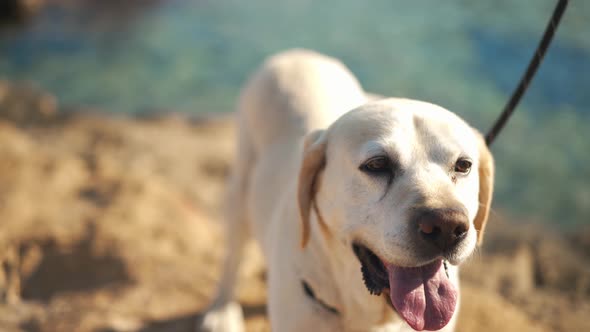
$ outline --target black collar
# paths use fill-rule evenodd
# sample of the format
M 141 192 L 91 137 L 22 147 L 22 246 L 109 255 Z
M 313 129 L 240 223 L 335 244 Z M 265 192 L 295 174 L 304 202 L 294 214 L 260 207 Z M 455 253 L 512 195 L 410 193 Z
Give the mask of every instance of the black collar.
M 329 312 L 333 314 L 340 315 L 340 314 L 339 310 L 327 304 L 317 297 L 314 291 L 313 290 L 306 281 L 302 280 L 301 281 L 302 286 L 305 294 L 306 295 L 312 300 L 318 304 Z

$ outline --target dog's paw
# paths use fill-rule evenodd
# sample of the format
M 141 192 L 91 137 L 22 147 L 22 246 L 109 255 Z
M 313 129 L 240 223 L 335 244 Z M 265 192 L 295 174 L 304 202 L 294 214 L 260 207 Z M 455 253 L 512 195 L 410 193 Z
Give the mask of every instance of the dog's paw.
M 207 311 L 204 316 L 198 319 L 196 325 L 196 332 L 243 332 L 245 331 L 243 314 L 240 305 L 236 302 L 230 302 L 218 308 L 213 308 Z

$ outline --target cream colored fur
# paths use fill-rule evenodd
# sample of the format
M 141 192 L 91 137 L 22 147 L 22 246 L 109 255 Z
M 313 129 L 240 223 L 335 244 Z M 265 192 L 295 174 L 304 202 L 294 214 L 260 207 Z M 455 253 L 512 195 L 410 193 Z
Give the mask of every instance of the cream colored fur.
M 233 297 L 239 263 L 245 241 L 251 233 L 260 245 L 268 264 L 268 313 L 273 331 L 412 331 L 386 303 L 384 296 L 371 296 L 363 284 L 358 260 L 351 249 L 353 241 L 366 244 L 382 259 L 404 266 L 427 264 L 411 250 L 417 245 L 409 238 L 408 211 L 419 199 L 443 206 L 448 199 L 459 201 L 465 206 L 472 224 L 466 238 L 450 261 L 450 279 L 458 285 L 458 264 L 471 255 L 476 246 L 478 234 L 483 232 L 491 198 L 493 167 L 491 157 L 479 134 L 458 117 L 443 108 L 428 103 L 404 99 L 380 99 L 364 92 L 357 80 L 338 60 L 307 50 L 291 50 L 271 57 L 247 83 L 239 100 L 238 119 L 239 133 L 238 156 L 231 175 L 227 200 L 228 254 L 216 299 L 198 325 L 196 330 L 217 332 L 244 331 L 241 309 Z M 377 151 L 394 155 L 405 170 L 390 187 L 359 172 L 359 165 Z M 474 162 L 474 172 L 454 182 L 439 163 L 457 157 L 460 153 L 467 154 Z M 329 312 L 305 295 L 301 283 L 306 281 L 322 301 L 338 309 L 340 316 Z M 444 331 L 453 330 L 456 314 Z M 314 203 L 322 218 L 315 214 Z

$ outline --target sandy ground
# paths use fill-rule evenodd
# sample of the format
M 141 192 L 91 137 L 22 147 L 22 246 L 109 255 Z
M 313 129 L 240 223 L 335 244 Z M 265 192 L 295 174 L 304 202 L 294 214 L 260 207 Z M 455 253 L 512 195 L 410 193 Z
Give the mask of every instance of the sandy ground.
M 90 110 L 69 113 L 58 105 L 54 97 L 35 88 L 0 81 L 0 331 L 129 331 L 154 332 L 191 331 L 194 319 L 211 298 L 220 269 L 223 246 L 220 215 L 225 177 L 232 163 L 235 131 L 230 117 L 193 119 L 173 114 L 138 118 L 97 115 Z M 462 302 L 458 331 L 590 331 L 590 228 L 567 234 L 544 229 L 531 223 L 515 225 L 496 214 L 490 224 L 484 246 L 462 269 Z M 264 264 L 253 245 L 241 272 L 239 296 L 247 319 L 248 331 L 269 331 L 265 311 Z

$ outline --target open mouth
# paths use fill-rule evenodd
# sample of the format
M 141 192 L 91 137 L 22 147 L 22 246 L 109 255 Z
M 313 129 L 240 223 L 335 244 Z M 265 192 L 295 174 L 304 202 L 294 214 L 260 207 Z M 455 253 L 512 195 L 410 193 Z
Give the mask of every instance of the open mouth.
M 374 295 L 381 295 L 384 289 L 389 289 L 389 279 L 386 268 L 380 259 L 370 250 L 366 247 L 358 244 L 354 244 L 353 249 L 362 266 L 361 269 L 364 283 L 370 293 Z
M 354 244 L 353 249 L 362 266 L 361 270 L 366 287 L 371 294 L 379 295 L 384 291 L 389 291 L 391 303 L 400 316 L 415 330 L 419 331 L 426 330 L 439 330 L 448 324 L 454 313 L 458 296 L 458 290 L 446 274 L 442 258 L 423 266 L 413 267 L 401 267 L 383 261 L 372 251 L 365 246 L 358 244 Z

